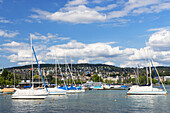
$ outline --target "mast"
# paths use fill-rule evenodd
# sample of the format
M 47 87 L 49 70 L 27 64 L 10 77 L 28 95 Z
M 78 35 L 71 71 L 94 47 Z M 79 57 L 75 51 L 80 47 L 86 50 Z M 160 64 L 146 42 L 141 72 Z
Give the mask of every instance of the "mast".
M 139 63 L 137 66 L 137 83 L 139 86 Z
M 152 87 L 152 77 L 151 73 L 152 75 L 151 68 L 151 64 L 149 65 L 150 77 L 150 83 Z
M 74 79 L 73 81 L 73 76 L 71 71 L 69 67 L 69 66 L 68 64 L 68 69 L 71 75 L 72 81 L 72 85 L 74 81 L 74 85 L 75 83 Z
M 158 71 L 154 65 L 153 64 L 153 60 L 151 58 L 151 63 L 154 70 L 156 76 L 160 85 L 161 89 L 164 89 L 166 92 L 166 90 L 160 78 Z M 162 85 L 161 86 L 161 84 L 162 84 Z M 162 86 L 163 86 L 163 87 L 162 88 Z
M 67 79 L 67 72 L 66 59 L 66 51 L 65 53 L 65 68 L 66 80 L 66 84 L 70 85 L 67 83 L 68 82 Z M 69 79 L 68 78 L 68 80 L 69 80 Z
M 146 71 L 147 82 L 147 86 L 149 84 L 148 75 L 149 75 L 148 68 L 149 68 L 148 65 L 148 58 L 146 58 L 147 54 L 147 49 L 143 51 L 145 51 L 145 59 Z M 146 39 L 145 42 L 146 44 Z
M 164 91 L 166 91 L 166 89 L 161 79 L 160 78 L 157 68 L 155 66 L 155 69 L 157 73 L 161 83 L 163 87 Z
M 32 45 L 32 37 L 30 37 L 31 47 L 31 64 L 32 76 L 32 88 L 34 88 L 33 79 L 33 58 Z
M 146 72 L 147 82 L 147 86 L 148 84 L 148 73 L 149 75 L 148 68 L 148 64 L 147 59 L 145 59 L 146 68 Z
M 136 74 L 136 80 L 135 78 L 136 82 L 136 86 L 137 84 L 137 73 L 134 69 L 135 76 Z
M 43 82 L 47 92 L 48 92 L 48 90 L 43 77 L 41 70 L 39 65 L 38 60 L 35 53 L 33 45 L 32 48 L 36 62 L 37 62 L 38 68 L 40 72 Z
M 15 87 L 15 71 L 13 67 L 14 79 L 14 89 Z
M 66 85 L 65 80 L 63 76 L 63 74 L 60 66 L 58 62 L 58 66 L 61 73 L 62 77 L 64 80 L 63 79 L 64 82 L 65 87 Z
M 57 82 L 57 67 L 56 58 L 55 60 L 55 69 L 56 81 L 56 87 L 58 87 Z
M 71 73 L 72 71 L 72 57 L 70 55 L 71 63 Z

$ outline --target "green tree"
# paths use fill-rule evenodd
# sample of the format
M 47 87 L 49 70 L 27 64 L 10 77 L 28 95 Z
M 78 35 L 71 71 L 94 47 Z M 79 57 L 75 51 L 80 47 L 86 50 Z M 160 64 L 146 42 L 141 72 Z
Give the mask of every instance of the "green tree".
M 15 80 L 11 79 L 9 85 L 14 85 L 14 81 Z
M 152 83 L 154 84 L 158 83 L 158 80 L 154 79 L 152 79 Z
M 53 75 L 48 75 L 47 78 L 49 82 L 50 84 L 54 78 Z
M 96 74 L 94 74 L 92 78 L 92 81 L 97 82 L 102 82 L 103 81 L 101 77 L 100 77 Z
M 0 77 L 0 85 L 5 85 L 5 81 L 3 77 Z
M 146 76 L 145 75 L 141 76 L 143 75 L 139 75 L 139 84 L 142 85 L 146 84 L 147 80 Z
M 35 79 L 39 79 L 40 77 L 40 79 L 42 78 L 38 75 L 34 75 L 33 79 L 34 78 Z
M 136 78 L 131 78 L 130 81 L 132 84 L 138 84 L 136 82 Z
M 117 80 L 118 85 L 120 82 L 121 84 L 120 80 Z
M 103 82 L 108 83 L 108 79 L 107 79 Z
M 2 73 L 1 77 L 3 77 L 6 81 L 8 74 L 8 72 L 5 68 L 4 71 Z
M 11 83 L 7 80 L 5 80 L 5 85 L 9 85 Z

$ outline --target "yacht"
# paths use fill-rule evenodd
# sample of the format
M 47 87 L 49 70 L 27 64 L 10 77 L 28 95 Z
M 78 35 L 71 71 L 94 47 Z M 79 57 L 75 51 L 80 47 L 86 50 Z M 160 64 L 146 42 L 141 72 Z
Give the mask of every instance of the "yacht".
M 46 89 L 46 90 L 44 89 L 40 90 L 36 90 L 34 89 L 33 78 L 33 62 L 32 64 L 32 69 L 31 67 L 32 71 L 32 85 L 31 89 L 20 89 L 16 90 L 16 91 L 12 96 L 11 98 L 14 99 L 45 99 L 47 97 L 48 93 L 48 91 L 43 77 L 41 71 L 37 58 L 35 53 L 34 48 L 32 45 L 32 38 L 31 41 L 31 48 L 34 54 L 38 67 L 39 71 L 41 74 L 42 79 L 45 87 Z M 33 58 L 33 54 L 32 57 Z M 33 59 L 31 60 L 33 61 Z
M 141 86 L 139 85 L 135 85 L 131 86 L 128 90 L 130 90 L 126 93 L 129 95 L 166 95 L 167 93 L 166 89 L 165 89 L 164 85 L 159 76 L 158 69 L 157 71 L 156 67 L 154 67 L 152 62 L 154 61 L 150 60 L 152 66 L 156 76 L 160 85 L 160 89 L 156 88 L 153 88 L 152 82 L 151 71 L 151 66 L 149 66 L 150 76 L 150 82 L 151 84 Z M 147 66 L 146 68 L 148 69 Z
M 12 95 L 12 99 L 45 99 L 46 98 L 48 94 L 46 90 L 45 89 L 39 90 L 32 89 L 34 88 L 33 87 L 30 89 L 19 89 Z

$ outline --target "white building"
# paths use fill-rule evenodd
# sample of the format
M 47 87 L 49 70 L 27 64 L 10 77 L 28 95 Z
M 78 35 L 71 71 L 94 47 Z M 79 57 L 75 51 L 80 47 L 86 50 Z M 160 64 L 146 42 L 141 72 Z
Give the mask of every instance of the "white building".
M 110 81 L 115 81 L 116 84 L 118 79 L 119 81 L 119 76 L 114 76 L 116 77 L 108 77 L 103 79 L 103 81 L 109 80 Z
M 170 76 L 164 76 L 164 81 L 170 81 Z

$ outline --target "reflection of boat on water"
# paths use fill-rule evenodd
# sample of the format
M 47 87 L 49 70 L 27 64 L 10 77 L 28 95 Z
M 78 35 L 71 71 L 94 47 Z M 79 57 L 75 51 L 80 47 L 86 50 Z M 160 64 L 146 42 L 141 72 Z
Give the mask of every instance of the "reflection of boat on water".
M 160 85 L 160 89 L 156 88 L 153 88 L 152 82 L 151 67 L 152 66 L 149 66 L 150 76 L 150 83 L 152 84 L 145 85 L 143 86 L 135 85 L 129 88 L 129 91 L 126 93 L 129 95 L 163 95 L 167 94 L 167 92 L 164 86 L 164 85 L 161 80 L 159 76 L 159 74 L 156 68 L 157 67 L 154 67 L 151 60 L 150 61 L 151 63 L 156 76 L 157 76 L 158 81 Z M 148 69 L 147 66 L 146 68 Z

